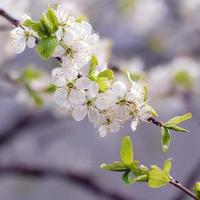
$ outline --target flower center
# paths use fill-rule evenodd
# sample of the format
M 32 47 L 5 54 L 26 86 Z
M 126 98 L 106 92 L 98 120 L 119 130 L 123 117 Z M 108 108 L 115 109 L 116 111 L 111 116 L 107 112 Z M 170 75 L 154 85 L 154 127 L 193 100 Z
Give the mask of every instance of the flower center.
M 73 58 L 74 52 L 71 48 L 67 48 L 65 51 L 65 56 L 68 55 L 72 58 Z
M 86 104 L 87 104 L 88 107 L 92 106 L 92 100 L 88 100 Z
M 122 106 L 126 104 L 126 100 L 123 98 L 119 100 L 116 104 Z
M 70 89 L 72 89 L 74 85 L 74 84 L 70 82 L 70 83 L 67 84 L 67 87 Z

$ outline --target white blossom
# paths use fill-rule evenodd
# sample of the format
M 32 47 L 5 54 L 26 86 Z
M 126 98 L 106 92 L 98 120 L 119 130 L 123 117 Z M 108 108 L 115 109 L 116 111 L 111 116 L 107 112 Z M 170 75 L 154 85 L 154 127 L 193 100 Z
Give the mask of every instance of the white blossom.
M 77 78 L 78 74 L 78 72 L 73 68 L 61 69 L 63 68 L 55 68 L 52 72 L 52 82 L 57 88 L 55 93 L 54 96 L 56 103 L 61 107 L 65 107 L 68 109 L 72 108 L 69 102 L 69 94 L 74 88 L 75 82 Z
M 29 29 L 20 27 L 18 27 L 11 31 L 11 43 L 16 53 L 21 53 L 25 50 L 26 46 L 26 45 L 30 48 L 31 48 L 35 47 L 36 39 L 37 34 L 33 31 Z
M 69 98 L 71 105 L 72 103 L 73 110 L 72 115 L 76 121 L 80 121 L 83 120 L 88 114 L 88 118 L 91 122 L 96 123 L 98 120 L 98 111 L 95 106 L 95 102 L 97 98 L 98 94 L 99 87 L 98 84 L 90 80 L 86 77 L 82 77 L 77 80 L 75 85 L 76 89 L 71 92 Z
M 88 64 L 98 42 L 98 36 L 92 32 L 92 28 L 90 24 L 86 22 L 81 22 L 83 23 L 76 23 L 67 28 L 64 33 L 62 41 L 60 43 L 56 49 L 54 55 L 55 56 L 61 57 L 63 61 L 63 66 L 71 67 L 75 64 L 77 65 L 80 70 L 83 67 L 87 64 Z

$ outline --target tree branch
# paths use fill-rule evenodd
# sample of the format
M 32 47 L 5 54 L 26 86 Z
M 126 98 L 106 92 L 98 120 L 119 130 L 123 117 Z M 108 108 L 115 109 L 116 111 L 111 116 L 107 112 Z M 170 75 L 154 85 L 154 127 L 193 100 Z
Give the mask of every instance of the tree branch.
M 2 9 L 0 9 L 0 16 L 4 17 L 5 19 L 9 21 L 12 25 L 17 26 L 15 27 L 21 26 L 20 23 L 20 21 L 14 18 L 10 15 L 4 10 Z
M 134 198 L 130 198 L 126 197 L 125 196 L 124 194 L 120 194 L 113 191 L 109 191 L 109 190 L 96 183 L 95 179 L 94 181 L 94 176 L 91 176 L 91 174 L 81 174 L 76 172 L 72 172 L 67 170 L 60 170 L 51 168 L 47 168 L 28 166 L 6 165 L 8 166 L 0 166 L 0 174 L 2 175 L 11 174 L 28 177 L 35 178 L 51 177 L 55 177 L 65 180 L 63 181 L 68 181 L 72 182 L 77 185 L 79 185 L 86 189 L 94 194 L 107 198 L 111 200 L 134 200 Z
M 178 188 L 191 197 L 195 200 L 200 200 L 195 196 L 196 195 L 184 186 L 177 180 L 171 177 L 171 179 L 169 183 Z
M 156 118 L 151 117 L 147 119 L 148 122 L 160 127 L 164 126 L 162 125 L 164 124 L 160 121 L 155 119 Z

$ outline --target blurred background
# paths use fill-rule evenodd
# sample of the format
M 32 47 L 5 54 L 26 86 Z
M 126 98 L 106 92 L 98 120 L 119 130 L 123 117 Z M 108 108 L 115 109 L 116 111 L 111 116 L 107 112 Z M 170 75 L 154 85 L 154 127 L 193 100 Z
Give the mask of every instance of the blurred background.
M 75 15 L 84 17 L 89 20 L 102 39 L 100 54 L 102 64 L 107 64 L 118 71 L 129 70 L 133 79 L 147 82 L 150 92 L 150 103 L 157 111 L 163 121 L 173 116 L 187 112 L 193 112 L 193 119 L 184 124 L 191 132 L 185 135 L 174 132 L 173 136 L 170 151 L 164 154 L 161 149 L 159 128 L 144 123 L 139 126 L 136 132 L 132 133 L 129 122 L 118 134 L 111 134 L 105 138 L 100 138 L 98 131 L 86 120 L 77 123 L 62 110 L 54 104 L 50 86 L 50 79 L 51 69 L 58 65 L 54 59 L 47 62 L 42 61 L 32 49 L 27 49 L 22 55 L 15 55 L 10 44 L 9 31 L 13 28 L 6 20 L 0 17 L 0 154 L 0 200 L 36 200 L 40 199 L 57 200 L 155 200 L 183 200 L 190 199 L 177 189 L 169 185 L 158 190 L 150 189 L 143 183 L 130 186 L 126 186 L 121 182 L 121 175 L 104 171 L 99 168 L 100 164 L 119 159 L 120 146 L 121 138 L 125 135 L 131 135 L 134 142 L 135 159 L 139 160 L 148 166 L 155 164 L 161 166 L 165 159 L 173 157 L 172 175 L 191 189 L 195 181 L 200 181 L 200 150 L 199 146 L 200 136 L 199 132 L 200 124 L 200 14 L 200 0 L 67 0 L 63 1 L 49 0 L 0 0 L 0 8 L 4 9 L 14 17 L 20 19 L 24 14 L 28 14 L 34 19 L 38 19 L 42 11 L 46 9 L 48 5 L 53 5 L 64 2 L 68 5 Z M 116 78 L 124 79 L 122 73 L 116 71 Z

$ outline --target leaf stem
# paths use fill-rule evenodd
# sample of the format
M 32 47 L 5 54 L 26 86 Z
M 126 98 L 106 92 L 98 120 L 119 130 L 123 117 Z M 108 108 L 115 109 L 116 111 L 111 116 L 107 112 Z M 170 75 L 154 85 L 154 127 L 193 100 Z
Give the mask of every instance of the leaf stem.
M 171 177 L 170 176 L 170 180 L 169 183 L 178 188 L 184 192 L 195 200 L 200 200 L 195 196 L 196 195 L 184 186 L 177 180 Z

